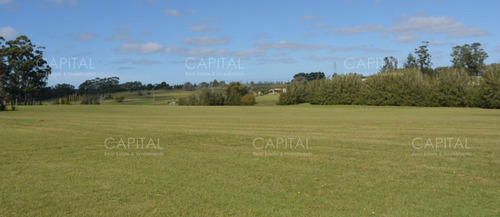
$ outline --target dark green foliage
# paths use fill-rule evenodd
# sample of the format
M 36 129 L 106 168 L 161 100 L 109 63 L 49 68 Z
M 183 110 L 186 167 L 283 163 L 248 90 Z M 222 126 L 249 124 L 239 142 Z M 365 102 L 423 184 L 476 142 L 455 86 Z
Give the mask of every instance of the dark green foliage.
M 383 58 L 384 64 L 381 68 L 380 72 L 387 72 L 398 69 L 398 60 L 392 56 L 388 57 Z
M 78 89 L 79 94 L 103 94 L 116 92 L 120 88 L 119 79 L 118 77 L 110 77 L 108 78 L 96 78 L 91 80 L 87 80 L 81 84 L 80 85 Z
M 286 91 L 285 93 L 280 94 L 279 100 L 278 104 L 283 105 L 288 105 L 302 103 L 306 102 L 307 94 L 306 90 L 307 84 L 303 82 L 299 81 L 293 81 L 287 86 Z
M 186 82 L 183 86 L 183 89 L 187 91 L 194 91 L 196 87 L 191 83 L 190 82 Z
M 314 80 L 325 79 L 325 74 L 322 72 L 316 72 L 306 73 L 302 72 L 294 75 L 294 77 L 293 81 L 298 81 L 305 82 Z
M 244 85 L 239 82 L 231 82 L 226 88 L 225 92 L 219 91 L 209 88 L 201 88 L 197 91 L 189 96 L 185 97 L 179 99 L 179 105 L 253 105 L 256 103 L 254 94 L 250 93 L 248 86 Z
M 432 80 L 433 84 L 433 96 L 437 101 L 439 106 L 450 107 L 459 107 L 470 106 L 471 104 L 468 98 L 470 91 L 472 87 L 472 81 L 471 77 L 467 75 L 465 71 L 461 69 L 450 69 L 448 68 L 438 73 L 436 78 Z
M 288 105 L 308 102 L 312 104 L 329 105 L 335 105 L 340 104 L 349 105 L 353 104 L 366 105 L 416 106 L 474 107 L 500 108 L 500 66 L 489 66 L 483 78 L 470 77 L 464 69 L 456 69 L 448 67 L 443 67 L 437 70 L 437 74 L 432 76 L 424 74 L 416 67 L 377 73 L 363 80 L 361 76 L 356 74 L 337 75 L 330 79 L 316 80 L 305 83 L 305 82 L 294 81 L 287 86 L 287 92 L 281 94 L 279 104 Z
M 461 68 L 466 69 L 469 75 L 473 75 L 477 76 L 481 75 L 485 67 L 484 62 L 488 55 L 481 47 L 481 43 L 473 43 L 472 45 L 466 44 L 462 46 L 457 46 L 453 47 L 453 51 L 451 54 L 453 66 L 455 68 Z
M 227 86 L 226 91 L 226 100 L 225 104 L 228 105 L 241 105 L 241 98 L 249 92 L 247 86 L 242 84 L 239 82 L 232 82 Z
M 39 100 L 47 83 L 47 79 L 51 72 L 51 69 L 46 60 L 43 59 L 43 51 L 44 47 L 39 47 L 33 44 L 27 36 L 21 35 L 15 39 L 7 41 L 4 46 L 3 44 L 4 38 L 0 37 L 0 108 L 2 108 L 6 101 L 10 100 L 11 104 L 16 103 L 20 103 L 33 105 L 36 96 Z
M 307 92 L 307 96 L 306 100 L 312 104 L 331 105 L 340 104 L 350 105 L 354 104 L 358 104 L 359 99 L 359 95 L 361 91 L 362 85 L 362 79 L 361 75 L 353 74 L 347 74 L 345 75 L 341 75 L 335 76 L 331 79 L 316 80 L 308 83 L 306 88 Z
M 224 105 L 225 101 L 225 97 L 223 93 L 219 91 L 217 91 L 210 89 L 202 89 L 186 97 L 180 98 L 179 101 L 179 105 L 214 105 L 212 106 L 219 105 Z
M 487 67 L 486 71 L 483 78 L 480 82 L 479 94 L 478 95 L 480 98 L 478 104 L 479 107 L 490 108 L 500 108 L 500 66 L 491 66 Z
M 126 82 L 121 85 L 123 89 L 127 90 L 128 91 L 133 91 L 146 89 L 146 88 L 141 82 L 137 81 L 132 81 L 134 82 Z
M 422 41 L 422 45 L 414 51 L 418 58 L 416 59 L 417 66 L 421 71 L 422 73 L 427 74 L 433 74 L 431 58 L 432 57 L 429 53 L 427 48 L 429 43 L 428 41 Z
M 404 68 L 417 68 L 417 61 L 415 57 L 410 53 L 409 52 L 407 59 L 407 60 L 404 64 Z

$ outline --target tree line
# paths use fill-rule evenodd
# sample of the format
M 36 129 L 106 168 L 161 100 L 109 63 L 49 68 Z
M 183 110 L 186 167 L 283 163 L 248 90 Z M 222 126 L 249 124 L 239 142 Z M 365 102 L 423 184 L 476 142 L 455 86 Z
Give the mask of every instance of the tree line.
M 471 45 L 455 46 L 451 54 L 453 66 L 432 69 L 431 55 L 427 51 L 428 42 L 424 42 L 421 46 L 415 50 L 416 57 L 410 53 L 403 68 L 399 69 L 397 61 L 393 56 L 384 58 L 385 64 L 378 73 L 367 77 L 354 73 L 339 75 L 334 74 L 332 77 L 312 80 L 302 79 L 294 79 L 287 87 L 287 92 L 280 95 L 279 104 L 286 105 L 302 103 L 307 103 L 325 105 L 381 105 L 404 106 L 434 106 L 467 107 L 500 108 L 500 64 L 485 65 L 484 61 L 488 56 L 478 42 Z
M 218 89 L 205 87 L 200 89 L 194 93 L 187 96 L 179 99 L 179 105 L 208 105 L 212 106 L 233 105 L 252 105 L 256 104 L 255 96 L 252 92 L 252 87 L 246 85 L 239 82 L 231 82 L 226 88 L 222 90 Z

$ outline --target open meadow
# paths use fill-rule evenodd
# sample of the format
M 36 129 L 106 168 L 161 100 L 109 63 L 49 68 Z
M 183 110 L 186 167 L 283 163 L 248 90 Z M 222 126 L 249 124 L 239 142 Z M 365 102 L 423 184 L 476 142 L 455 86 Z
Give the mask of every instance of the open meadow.
M 106 104 L 94 106 L 76 105 L 24 106 L 15 111 L 0 112 L 0 174 L 0 216 L 292 216 L 500 216 L 500 111 L 474 108 L 442 108 L 298 105 L 294 106 L 193 107 L 187 106 L 121 105 Z M 260 99 L 266 103 L 272 99 Z

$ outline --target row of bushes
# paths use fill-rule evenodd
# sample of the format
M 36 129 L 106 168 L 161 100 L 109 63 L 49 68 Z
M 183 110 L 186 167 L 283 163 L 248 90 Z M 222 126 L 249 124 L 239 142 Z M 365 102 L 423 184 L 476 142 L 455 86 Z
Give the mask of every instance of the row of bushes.
M 239 82 L 231 82 L 226 88 L 225 92 L 219 91 L 212 89 L 203 89 L 196 92 L 185 97 L 179 99 L 179 105 L 210 105 L 214 106 L 229 105 L 252 105 L 256 104 L 255 95 L 249 92 L 249 87 Z
M 316 80 L 307 82 L 295 81 L 288 85 L 287 92 L 280 95 L 279 104 L 285 105 L 303 103 L 326 105 L 381 105 L 404 106 L 433 106 L 456 107 L 469 107 L 500 108 L 500 66 L 488 66 L 483 77 L 469 76 L 467 72 L 461 69 L 447 68 L 440 70 L 435 76 L 424 75 L 419 69 L 401 69 L 375 74 L 364 79 L 358 74 L 350 74 L 335 76 L 331 78 Z
M 84 95 L 83 96 L 79 96 L 76 100 L 71 96 L 66 97 L 58 98 L 53 101 L 53 104 L 58 105 L 62 104 L 63 105 L 68 105 L 72 103 L 70 102 L 79 101 L 81 105 L 82 104 L 100 104 L 100 99 L 102 98 L 107 99 L 110 97 L 115 100 L 115 101 L 120 103 L 124 101 L 125 97 L 121 95 L 118 95 L 113 98 L 111 95 L 107 95 L 102 97 L 100 97 L 96 95 Z

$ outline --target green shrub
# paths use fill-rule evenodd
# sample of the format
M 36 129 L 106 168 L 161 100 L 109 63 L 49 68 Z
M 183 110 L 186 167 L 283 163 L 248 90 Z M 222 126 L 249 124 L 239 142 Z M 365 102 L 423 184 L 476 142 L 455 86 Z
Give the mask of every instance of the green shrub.
M 115 96 L 114 99 L 115 101 L 120 103 L 124 101 L 125 97 L 122 95 L 117 95 L 119 96 Z
M 500 66 L 491 66 L 486 69 L 486 71 L 480 83 L 479 96 L 482 97 L 478 100 L 480 101 L 479 106 L 486 108 L 500 108 Z
M 306 102 L 306 95 L 307 97 L 306 88 L 306 83 L 299 81 L 292 81 L 286 88 L 286 93 L 281 93 L 279 97 L 279 101 L 278 104 L 282 105 L 286 105 L 297 104 Z
M 210 89 L 202 89 L 186 97 L 183 97 L 179 99 L 179 105 L 224 105 L 225 101 L 225 97 L 223 93 L 219 91 L 217 91 Z
M 61 104 L 65 105 L 63 104 L 70 104 L 69 100 L 66 98 L 57 98 L 59 99 L 55 99 L 53 102 L 53 104 L 57 105 Z
M 249 93 L 245 95 L 241 98 L 241 104 L 244 105 L 255 105 L 256 103 L 255 95 L 250 93 Z
M 239 82 L 232 82 L 227 86 L 226 90 L 226 94 L 225 105 L 241 105 L 241 98 L 248 93 L 249 93 L 249 89 L 246 85 L 242 84 Z

